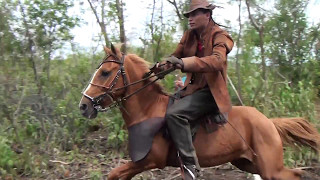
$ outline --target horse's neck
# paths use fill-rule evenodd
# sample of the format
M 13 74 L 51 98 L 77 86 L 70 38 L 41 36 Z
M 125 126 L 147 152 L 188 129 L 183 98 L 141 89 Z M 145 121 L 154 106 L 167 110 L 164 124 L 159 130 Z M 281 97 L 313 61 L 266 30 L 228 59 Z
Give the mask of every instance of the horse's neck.
M 129 127 L 133 125 L 153 117 L 164 117 L 168 103 L 169 97 L 165 95 L 158 89 L 157 85 L 152 84 L 128 99 L 123 105 L 124 106 L 121 110 L 124 119 L 127 127 Z M 135 92 L 139 89 L 143 87 L 144 83 L 140 83 L 142 84 L 135 85 L 128 88 L 127 95 Z M 137 81 L 141 79 L 142 75 L 137 76 L 136 74 L 132 75 L 128 74 L 130 78 L 131 83 Z
M 152 88 L 154 87 L 149 87 L 144 90 L 133 96 L 124 103 L 124 108 L 121 109 L 123 117 L 125 121 L 127 127 L 129 127 L 133 125 L 153 117 L 164 117 L 165 115 L 166 110 L 169 98 L 169 97 L 163 94 L 157 92 Z

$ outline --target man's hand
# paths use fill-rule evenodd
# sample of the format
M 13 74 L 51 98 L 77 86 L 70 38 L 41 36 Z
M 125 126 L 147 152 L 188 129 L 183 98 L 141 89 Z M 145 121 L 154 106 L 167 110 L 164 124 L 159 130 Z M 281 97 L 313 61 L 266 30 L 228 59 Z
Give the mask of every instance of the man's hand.
M 145 78 L 151 75 L 151 73 L 158 74 L 160 75 L 157 76 L 160 77 L 162 79 L 164 76 L 173 71 L 176 69 L 183 69 L 184 65 L 183 61 L 180 59 L 173 56 L 167 58 L 160 63 L 158 61 L 151 69 L 150 67 L 150 72 L 145 74 L 144 77 Z M 171 69 L 173 70 L 169 72 L 163 72 L 169 70 L 169 69 L 173 68 Z
M 183 71 L 184 64 L 182 60 L 182 59 L 177 58 L 173 56 L 169 56 L 171 57 L 166 58 L 164 61 L 169 64 L 171 64 L 177 69 L 182 69 Z
M 151 69 L 150 67 L 150 72 L 146 73 L 143 77 L 143 78 L 147 78 L 148 77 L 153 73 L 159 77 L 160 79 L 164 78 L 164 76 L 170 73 L 175 70 L 175 69 L 171 63 L 167 63 L 166 61 L 164 62 L 160 62 L 162 63 L 157 62 Z M 170 69 L 172 70 L 169 70 Z
M 163 65 L 160 64 L 162 63 L 157 62 L 151 69 L 150 67 L 150 71 L 151 71 L 155 74 L 157 74 L 165 70 Z
M 182 88 L 183 86 L 184 88 L 184 82 L 183 82 L 181 77 L 177 77 L 179 78 L 175 81 L 174 80 L 175 85 L 175 89 L 176 91 Z

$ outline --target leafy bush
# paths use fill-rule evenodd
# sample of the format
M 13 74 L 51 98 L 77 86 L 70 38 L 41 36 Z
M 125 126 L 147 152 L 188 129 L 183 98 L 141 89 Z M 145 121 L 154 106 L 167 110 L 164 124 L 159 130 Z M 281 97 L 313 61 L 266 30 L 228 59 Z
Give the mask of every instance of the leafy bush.
M 107 125 L 109 134 L 108 137 L 108 142 L 111 147 L 119 149 L 120 147 L 125 146 L 126 143 L 124 142 L 127 142 L 128 134 L 126 129 L 124 129 L 125 125 L 124 121 L 120 112 L 118 109 L 114 109 L 106 115 L 110 118 L 107 119 Z
M 10 147 L 11 142 L 5 137 L 4 136 L 0 136 L 0 171 L 0 175 L 2 174 L 13 173 L 13 169 L 12 169 L 15 165 L 15 163 L 17 159 L 16 153 L 13 151 L 12 150 Z

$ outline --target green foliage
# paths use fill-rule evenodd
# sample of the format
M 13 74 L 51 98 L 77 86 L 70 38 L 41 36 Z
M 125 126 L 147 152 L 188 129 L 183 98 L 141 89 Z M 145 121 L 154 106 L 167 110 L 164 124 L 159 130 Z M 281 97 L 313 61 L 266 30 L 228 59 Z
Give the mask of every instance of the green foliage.
M 290 79 L 292 79 L 293 83 L 297 83 L 301 78 L 302 80 L 300 66 L 304 63 L 308 61 L 311 47 L 308 31 L 309 33 L 309 29 L 307 23 L 306 15 L 304 11 L 307 2 L 298 0 L 291 1 L 285 0 L 280 0 L 276 6 L 279 13 L 274 15 L 267 23 L 267 28 L 266 30 L 269 34 L 270 56 L 274 64 L 279 65 L 279 69 L 284 75 Z
M 29 20 L 29 27 L 31 31 L 34 30 L 35 34 L 34 35 L 38 46 L 45 49 L 47 51 L 52 51 L 52 49 L 60 48 L 61 47 L 59 43 L 73 39 L 70 33 L 70 29 L 74 28 L 80 19 L 68 16 L 68 9 L 73 6 L 73 2 L 69 0 L 57 1 L 45 1 L 33 0 L 31 1 L 26 1 L 25 4 L 27 8 L 26 10 L 27 14 L 27 20 Z M 38 26 L 31 26 L 35 24 Z
M 300 148 L 296 147 L 296 148 L 289 147 L 285 147 L 284 158 L 284 164 L 287 166 L 291 167 L 308 166 L 312 166 L 312 161 L 319 158 L 319 156 L 313 152 L 312 152 L 310 148 Z
M 243 83 L 242 94 L 243 100 L 246 105 L 252 106 L 257 108 L 269 117 L 275 117 L 288 116 L 292 117 L 296 116 L 307 117 L 310 119 L 314 119 L 314 107 L 315 91 L 315 87 L 312 82 L 299 81 L 297 85 L 287 81 L 283 81 L 279 76 L 271 75 L 272 70 L 270 69 L 270 74 L 268 78 L 268 86 L 266 88 L 263 80 L 261 76 L 261 72 L 256 71 L 259 65 L 253 64 L 246 64 L 248 70 L 243 73 Z M 233 93 L 233 89 L 229 91 L 233 94 L 232 98 L 237 103 L 237 97 Z M 232 79 L 234 79 L 233 74 L 231 68 L 230 74 Z
M 275 96 L 272 100 L 274 112 L 271 113 L 271 116 L 275 117 L 276 116 L 295 116 L 306 117 L 311 120 L 314 119 L 314 97 L 315 99 L 314 86 L 309 82 L 310 83 L 305 83 L 301 81 L 300 80 L 297 87 L 290 87 L 289 85 L 285 85 L 280 89 L 282 90 L 277 92 L 278 96 Z
M 12 169 L 15 165 L 15 163 L 17 159 L 15 152 L 14 153 L 10 147 L 11 142 L 5 137 L 4 136 L 0 136 L 0 171 L 0 175 L 2 174 L 13 173 Z
M 102 173 L 99 171 L 92 171 L 90 174 L 90 179 L 93 180 L 100 180 L 102 177 Z
M 245 23 L 241 43 L 239 58 L 241 76 L 237 77 L 233 68 L 229 69 L 229 75 L 236 85 L 240 82 L 235 80 L 241 79 L 241 91 L 240 93 L 245 105 L 253 106 L 269 117 L 305 117 L 315 124 L 319 124 L 319 120 L 315 119 L 315 110 L 314 103 L 316 99 L 316 95 L 319 91 L 319 61 L 316 61 L 317 57 L 313 52 L 317 52 L 315 44 L 317 42 L 318 26 L 308 24 L 305 13 L 305 9 L 307 1 L 295 0 L 280 0 L 275 2 L 276 11 L 269 13 L 263 13 L 264 9 L 258 12 L 254 12 L 254 17 L 259 25 L 263 26 L 264 30 L 264 40 L 265 57 L 267 64 L 267 78 L 265 81 L 262 76 L 261 66 L 260 41 L 258 32 L 251 24 Z M 307 165 L 314 154 L 310 153 L 307 148 L 295 149 L 286 148 L 285 155 L 285 161 L 288 166 Z M 231 89 L 233 102 L 238 102 L 237 98 Z M 230 67 L 234 67 L 233 61 Z M 262 4 L 265 2 L 254 2 Z
M 175 92 L 174 81 L 177 80 L 177 75 L 171 74 L 167 75 L 162 81 L 162 83 L 166 90 L 171 93 Z
M 108 142 L 110 146 L 115 148 L 119 148 L 125 144 L 125 142 L 127 142 L 128 135 L 126 130 L 124 129 L 125 125 L 119 110 L 115 109 L 114 109 L 106 115 L 109 117 L 107 121 L 107 125 L 109 132 L 108 138 Z

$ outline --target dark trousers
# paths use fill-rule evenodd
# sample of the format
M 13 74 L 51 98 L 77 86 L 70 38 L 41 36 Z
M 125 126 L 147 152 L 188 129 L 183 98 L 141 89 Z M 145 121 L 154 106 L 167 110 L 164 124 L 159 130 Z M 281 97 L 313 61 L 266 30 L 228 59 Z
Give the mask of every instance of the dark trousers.
M 214 99 L 208 87 L 197 91 L 190 95 L 184 97 L 176 102 L 168 108 L 165 118 L 173 141 L 175 145 L 179 152 L 179 154 L 184 165 L 196 165 L 197 168 L 200 168 L 194 147 L 192 141 L 192 137 L 190 127 L 190 122 L 193 122 L 209 114 L 214 113 L 218 113 L 218 108 Z

